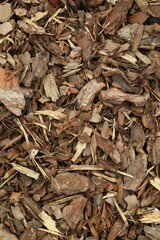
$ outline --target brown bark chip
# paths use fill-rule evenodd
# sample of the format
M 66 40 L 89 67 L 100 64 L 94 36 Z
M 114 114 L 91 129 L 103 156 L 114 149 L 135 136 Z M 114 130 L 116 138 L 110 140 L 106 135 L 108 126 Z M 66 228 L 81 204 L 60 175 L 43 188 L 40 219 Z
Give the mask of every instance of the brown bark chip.
M 134 0 L 118 0 L 116 4 L 112 11 L 108 17 L 107 16 L 103 26 L 104 28 L 105 34 L 109 34 L 114 35 L 120 27 L 125 20 L 127 16 L 127 14 L 132 5 L 133 1 Z
M 72 195 L 78 193 L 84 192 L 88 190 L 89 186 L 89 179 L 86 177 L 82 175 L 74 173 L 59 173 L 61 174 L 57 174 L 55 178 L 53 178 L 52 183 L 53 190 L 58 194 Z
M 83 211 L 87 201 L 87 199 L 82 196 L 79 197 L 75 199 L 68 205 L 63 208 L 62 215 L 64 219 L 65 219 L 67 223 L 70 227 L 71 229 L 75 229 L 77 225 L 80 221 L 84 219 L 84 215 Z

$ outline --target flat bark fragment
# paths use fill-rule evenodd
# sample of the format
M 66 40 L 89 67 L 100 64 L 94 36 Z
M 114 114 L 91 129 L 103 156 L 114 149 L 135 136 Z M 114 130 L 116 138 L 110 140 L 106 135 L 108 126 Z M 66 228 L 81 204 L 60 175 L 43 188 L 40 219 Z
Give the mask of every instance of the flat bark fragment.
M 128 94 L 121 91 L 116 88 L 112 88 L 108 90 L 101 91 L 101 95 L 100 95 L 102 99 L 103 100 L 109 103 L 114 104 L 121 104 L 125 101 L 133 103 L 137 106 L 141 107 L 145 105 L 146 101 L 146 98 L 144 96 L 133 94 Z
M 55 77 L 53 73 L 46 75 L 43 80 L 43 83 L 46 96 L 51 98 L 53 102 L 56 102 L 59 98 L 59 90 L 58 90 Z
M 80 91 L 77 96 L 77 100 L 78 104 L 80 107 L 81 108 L 85 110 L 89 110 L 91 109 L 91 105 L 96 94 L 97 93 L 106 85 L 102 82 L 96 82 L 98 81 L 94 79 L 92 80 L 85 85 Z
M 153 240 L 157 240 L 160 239 L 160 225 L 158 224 L 159 225 L 152 226 L 148 226 L 148 225 L 144 227 L 144 231 L 146 236 L 150 238 L 149 239 Z
M 115 145 L 108 139 L 103 139 L 100 135 L 96 134 L 96 136 L 97 146 L 101 148 L 106 154 L 110 156 L 114 163 L 115 162 L 117 164 L 119 164 L 121 162 L 120 155 Z
M 155 50 L 151 50 L 153 51 L 150 51 L 149 56 L 149 58 L 151 61 L 156 63 L 155 75 L 159 78 L 160 78 L 160 52 Z
M 91 53 L 91 51 L 93 42 L 92 44 L 92 40 L 89 33 L 85 31 L 80 30 L 77 35 L 77 42 L 80 48 L 81 46 L 82 50 L 82 57 L 84 61 L 88 60 L 91 56 L 92 51 Z
M 45 52 L 46 53 L 38 53 L 34 59 L 32 63 L 32 72 L 33 72 L 35 77 L 38 78 L 43 78 L 45 75 L 48 69 L 48 66 L 47 65 L 49 61 L 49 54 Z
M 114 240 L 119 236 L 123 236 L 125 234 L 126 230 L 126 227 L 125 229 L 124 224 L 122 220 L 118 219 L 117 220 L 113 225 L 110 231 L 107 239 L 110 240 Z
M 6 69 L 0 68 L 0 102 L 2 102 L 8 110 L 15 114 L 15 115 L 20 116 L 21 114 L 21 110 L 24 108 L 25 104 L 25 100 L 24 95 L 22 89 L 20 89 L 18 80 L 16 76 L 16 72 L 12 72 Z
M 132 5 L 133 1 L 134 0 L 119 0 L 115 5 L 111 13 L 106 19 L 104 25 L 103 24 L 105 34 L 109 34 L 114 35 L 120 27 L 124 22 L 127 16 L 128 12 Z
M 0 35 L 4 35 L 5 36 L 6 35 L 13 30 L 13 27 L 11 23 L 9 22 L 5 22 L 1 24 L 0 25 Z
M 134 122 L 131 127 L 130 142 L 131 140 L 132 147 L 135 147 L 137 149 L 142 148 L 144 144 L 145 140 L 145 135 L 142 125 L 136 122 Z
M 148 98 L 146 103 L 144 112 L 142 118 L 142 122 L 144 127 L 149 129 L 151 130 L 155 129 L 156 125 L 156 120 L 154 112 L 154 108 L 152 99 L 150 98 Z
M 25 105 L 25 101 L 24 96 L 21 90 L 17 89 L 13 89 L 1 88 L 0 91 L 0 102 L 2 102 L 8 110 L 15 114 L 15 115 L 19 116 L 21 115 L 21 111 L 24 107 Z
M 12 12 L 12 5 L 9 3 L 5 3 L 7 4 L 0 4 L 0 22 L 4 22 L 7 21 L 10 16 L 11 16 Z
M 154 46 L 154 48 L 159 46 L 159 37 L 155 37 L 157 36 L 153 34 L 155 33 L 156 31 L 158 36 L 159 31 L 160 30 L 156 28 L 156 25 L 144 25 L 143 28 L 143 33 L 141 37 L 140 44 L 139 42 L 139 47 L 143 48 L 142 47 L 142 46 L 148 48 L 149 45 L 152 49 L 152 46 Z M 137 23 L 132 23 L 134 24 L 128 24 L 118 30 L 117 35 L 123 39 L 124 39 L 133 45 L 135 37 L 138 32 L 139 27 L 140 29 L 141 24 Z
M 137 93 L 139 89 L 139 88 L 133 86 L 126 82 L 122 77 L 123 76 L 116 74 L 118 75 L 113 75 L 112 78 L 113 79 L 112 86 L 119 89 L 120 90 L 122 90 L 124 92 L 130 93 L 134 94 L 132 93 Z
M 130 178 L 126 176 L 124 178 L 124 187 L 127 191 L 128 190 L 136 191 L 137 189 L 143 181 L 146 175 L 147 167 L 147 158 L 148 158 L 147 154 L 143 153 L 145 154 L 141 154 L 137 155 L 135 159 L 131 160 L 129 167 L 128 166 L 127 171 L 126 173 L 131 175 L 135 178 Z
M 70 195 L 87 191 L 89 187 L 89 179 L 86 177 L 82 175 L 74 173 L 66 173 L 68 172 L 64 173 L 57 174 L 55 178 L 53 178 L 52 183 L 53 190 L 58 194 L 61 194 Z
M 84 216 L 84 215 L 83 211 L 85 206 L 87 202 L 87 199 L 85 197 L 81 196 L 75 199 L 68 205 L 63 208 L 62 215 L 64 219 L 65 219 L 67 223 L 70 227 L 71 229 L 75 229 L 78 223 L 83 220 Z
M 142 36 L 143 36 L 144 26 L 141 24 L 140 24 L 138 29 L 137 30 L 137 31 L 134 38 L 133 50 L 136 51 L 138 50 Z
M 154 140 L 153 144 L 150 154 L 150 161 L 152 161 L 154 165 L 156 165 L 160 163 L 160 137 L 156 137 L 155 142 Z

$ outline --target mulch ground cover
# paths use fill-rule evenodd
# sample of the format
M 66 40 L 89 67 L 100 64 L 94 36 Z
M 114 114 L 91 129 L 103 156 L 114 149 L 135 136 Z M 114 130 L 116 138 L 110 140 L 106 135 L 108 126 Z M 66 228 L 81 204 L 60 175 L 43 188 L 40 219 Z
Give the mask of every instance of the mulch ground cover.
M 0 240 L 50 240 L 55 239 L 78 240 L 112 240 L 117 239 L 160 240 L 160 234 L 160 123 L 160 0 L 23 0 L 6 0 L 0 2 L 0 224 Z

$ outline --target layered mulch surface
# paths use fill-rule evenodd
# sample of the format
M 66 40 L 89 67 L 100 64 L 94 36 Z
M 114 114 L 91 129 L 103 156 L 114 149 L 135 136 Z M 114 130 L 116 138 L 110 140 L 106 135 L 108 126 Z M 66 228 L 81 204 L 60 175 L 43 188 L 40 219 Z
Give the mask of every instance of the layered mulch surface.
M 107 240 L 121 239 L 156 240 L 160 239 L 160 177 L 160 128 L 159 124 L 160 114 L 160 0 L 29 0 L 1 1 L 0 8 L 0 185 L 0 240 L 46 240 L 57 239 L 80 240 Z

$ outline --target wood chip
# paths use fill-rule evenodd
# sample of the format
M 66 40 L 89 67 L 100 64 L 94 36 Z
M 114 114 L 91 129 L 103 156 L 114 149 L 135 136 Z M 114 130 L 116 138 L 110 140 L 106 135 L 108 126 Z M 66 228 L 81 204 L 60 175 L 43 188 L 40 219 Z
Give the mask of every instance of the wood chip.
M 53 102 L 54 102 L 59 99 L 59 92 L 57 87 L 56 80 L 53 73 L 50 74 L 44 77 L 46 78 L 43 79 L 43 83 L 46 96 L 51 98 Z
M 0 35 L 6 36 L 4 35 L 6 35 L 13 30 L 13 27 L 11 23 L 10 22 L 7 22 L 0 24 Z
M 60 109 L 56 111 L 49 110 L 37 111 L 34 113 L 37 115 L 44 115 L 50 117 L 54 119 L 61 120 L 65 118 L 66 116 L 66 114 L 62 113 L 65 111 L 62 109 Z
M 78 142 L 76 146 L 76 152 L 72 158 L 72 160 L 71 158 L 72 162 L 75 162 L 81 154 L 86 147 L 87 145 L 87 143 L 78 141 Z M 91 135 L 92 131 L 92 129 L 88 127 L 85 127 L 83 131 L 83 133 L 86 133 L 89 137 Z
M 0 22 L 6 22 L 9 18 L 11 15 L 12 11 L 12 7 L 10 3 L 6 3 L 4 4 L 0 4 Z
M 155 224 L 160 224 L 160 211 L 157 210 L 157 211 L 150 213 L 144 215 L 140 220 L 142 223 Z
M 28 168 L 27 168 L 15 163 L 11 163 L 11 164 L 15 170 L 21 173 L 26 175 L 27 176 L 28 176 L 37 180 L 38 179 L 40 174 Z
M 160 179 L 157 177 L 152 180 L 150 180 L 151 185 L 155 187 L 159 192 L 160 190 Z
M 43 222 L 43 224 L 52 234 L 59 235 L 60 237 L 61 233 L 56 227 L 56 224 L 54 220 L 44 211 L 43 211 L 38 214 L 40 215 L 38 215 Z

